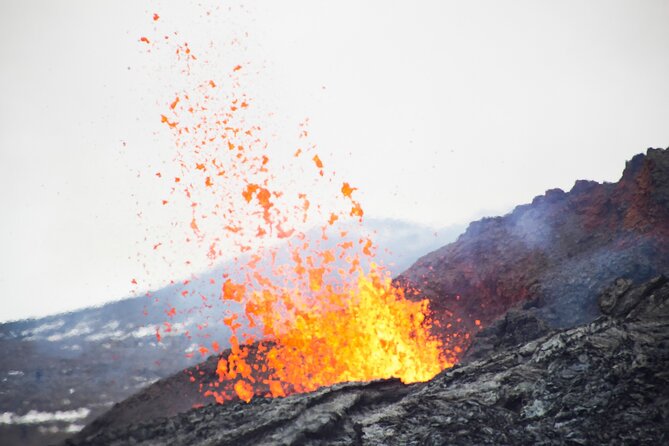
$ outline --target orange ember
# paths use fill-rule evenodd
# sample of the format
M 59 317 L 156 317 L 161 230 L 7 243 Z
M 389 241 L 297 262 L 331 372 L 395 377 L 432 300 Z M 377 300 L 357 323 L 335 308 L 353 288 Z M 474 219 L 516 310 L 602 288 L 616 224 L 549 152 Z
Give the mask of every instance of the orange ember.
M 235 269 L 212 281 L 221 292 L 217 303 L 225 309 L 210 319 L 231 329 L 231 338 L 213 340 L 204 335 L 198 350 L 203 356 L 230 346 L 229 354 L 220 357 L 216 372 L 218 381 L 200 388 L 219 402 L 237 398 L 247 402 L 257 395 L 279 397 L 345 381 L 360 381 L 396 377 L 407 383 L 427 380 L 455 363 L 460 352 L 451 339 L 435 337 L 428 301 L 407 298 L 406 291 L 394 285 L 382 266 L 374 265 L 375 242 L 351 227 L 362 227 L 364 211 L 354 192 L 358 189 L 336 178 L 308 141 L 308 120 L 298 125 L 297 140 L 285 153 L 295 154 L 287 161 L 274 160 L 263 126 L 253 122 L 270 114 L 253 111 L 257 103 L 243 92 L 243 78 L 252 65 L 247 63 L 242 71 L 242 65 L 231 64 L 227 75 L 214 79 L 206 78 L 170 95 L 160 120 L 175 141 L 174 169 L 166 168 L 156 181 L 165 181 L 165 196 L 159 198 L 163 206 L 180 206 L 187 211 L 188 218 L 174 225 L 185 229 L 184 240 L 197 246 L 213 267 L 224 253 L 237 256 Z M 197 60 L 187 43 L 159 43 L 156 35 L 139 39 L 156 51 L 166 46 L 176 57 L 180 75 L 189 76 Z M 183 299 L 201 296 L 204 303 L 199 311 L 218 311 L 197 292 L 182 291 Z M 175 245 L 175 241 L 150 241 L 155 248 Z M 165 311 L 171 320 L 177 314 L 174 306 Z M 279 256 L 278 242 L 289 252 Z M 156 28 L 164 26 L 155 14 Z M 315 228 L 319 236 L 310 235 L 309 228 Z M 166 331 L 176 330 L 171 324 Z

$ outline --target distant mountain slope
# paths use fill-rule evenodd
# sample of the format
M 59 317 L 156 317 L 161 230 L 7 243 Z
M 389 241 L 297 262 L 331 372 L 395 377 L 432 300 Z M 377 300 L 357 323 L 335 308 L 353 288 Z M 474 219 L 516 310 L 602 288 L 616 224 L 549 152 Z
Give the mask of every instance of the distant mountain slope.
M 204 336 L 211 335 L 226 349 L 229 335 L 228 327 L 221 323 L 210 323 L 217 311 L 202 311 L 201 295 L 206 296 L 214 307 L 218 301 L 221 286 L 209 282 L 213 278 L 219 278 L 230 266 L 225 264 L 192 280 L 188 284 L 178 283 L 153 292 L 150 298 L 143 296 L 121 300 L 98 307 L 37 319 L 0 324 L 0 353 L 4 359 L 0 362 L 0 444 L 28 445 L 54 442 L 71 435 L 111 406 L 155 381 L 201 361 L 203 356 L 197 350 L 198 344 L 206 340 Z M 401 221 L 371 219 L 364 229 L 377 232 L 374 236 L 380 248 L 377 259 L 391 266 L 391 271 L 397 272 L 426 252 L 454 239 L 463 228 L 448 228 L 435 234 L 433 229 Z M 157 342 L 156 329 L 160 329 L 161 343 Z M 173 325 L 169 332 L 164 324 L 167 320 Z M 171 307 L 176 313 L 170 318 L 167 314 Z M 191 331 L 191 339 L 183 335 L 186 330 Z M 207 330 L 198 330 L 203 324 L 208 324 Z M 185 357 L 186 350 L 191 350 L 192 357 Z
M 472 223 L 457 241 L 420 258 L 414 265 L 397 278 L 400 283 L 416 286 L 424 296 L 429 297 L 436 313 L 447 322 L 459 317 L 469 330 L 475 329 L 474 320 L 480 320 L 485 326 L 518 302 L 536 307 L 539 315 L 552 327 L 568 327 L 590 321 L 599 314 L 595 297 L 617 277 L 622 276 L 640 282 L 669 269 L 669 150 L 649 149 L 645 155 L 639 154 L 627 163 L 621 179 L 616 183 L 601 183 L 578 180 L 570 192 L 554 189 L 502 217 L 488 218 Z

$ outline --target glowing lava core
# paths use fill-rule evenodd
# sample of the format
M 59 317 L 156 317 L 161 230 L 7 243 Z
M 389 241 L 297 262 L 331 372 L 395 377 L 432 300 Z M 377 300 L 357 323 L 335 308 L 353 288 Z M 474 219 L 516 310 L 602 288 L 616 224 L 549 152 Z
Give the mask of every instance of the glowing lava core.
M 336 292 L 328 287 L 322 292 L 310 293 L 311 302 L 296 301 L 292 292 L 275 294 L 274 290 L 254 293 L 246 306 L 247 318 L 262 323 L 264 339 L 269 341 L 255 354 L 252 362 L 247 361 L 249 350 L 234 340 L 231 353 L 226 359 L 220 358 L 217 371 L 220 381 L 235 380 L 234 391 L 242 399 L 248 402 L 255 393 L 254 384 L 260 382 L 269 389 L 268 396 L 283 396 L 288 393 L 311 391 L 323 386 L 348 381 L 366 381 L 383 378 L 398 377 L 405 383 L 428 380 L 445 368 L 453 365 L 454 357 L 448 357 L 442 343 L 431 335 L 427 320 L 428 304 L 426 300 L 416 302 L 406 299 L 403 290 L 393 286 L 388 279 L 382 279 L 373 271 L 367 276 L 361 275 L 342 292 Z M 223 401 L 232 397 L 231 393 L 209 389 L 210 394 Z

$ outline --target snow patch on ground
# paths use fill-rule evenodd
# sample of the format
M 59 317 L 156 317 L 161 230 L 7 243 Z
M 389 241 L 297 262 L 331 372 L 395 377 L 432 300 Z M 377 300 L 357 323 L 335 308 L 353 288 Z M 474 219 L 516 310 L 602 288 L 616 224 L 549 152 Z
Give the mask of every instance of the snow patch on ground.
M 35 410 L 30 410 L 26 415 L 19 415 L 12 412 L 5 412 L 0 414 L 0 424 L 40 424 L 50 422 L 67 422 L 71 423 L 85 418 L 90 414 L 90 410 L 87 408 L 79 408 L 79 409 L 68 411 L 42 412 Z
M 69 338 L 86 335 L 94 332 L 90 325 L 85 322 L 81 322 L 74 327 L 70 330 L 64 333 L 58 333 L 51 335 L 46 338 L 47 341 L 54 342 L 60 341 L 64 339 Z
M 86 337 L 86 341 L 90 341 L 94 342 L 101 341 L 107 339 L 120 340 L 124 339 L 129 336 L 124 332 L 120 330 L 114 331 L 105 331 L 93 334 Z
M 24 336 L 28 336 L 29 335 L 33 336 L 47 331 L 51 331 L 59 329 L 65 325 L 65 321 L 62 319 L 43 324 L 31 329 L 23 331 L 21 334 Z
M 86 426 L 79 424 L 73 423 L 66 426 L 65 429 L 60 429 L 58 425 L 42 426 L 38 426 L 38 431 L 43 434 L 56 434 L 60 432 L 71 433 L 76 433 L 82 430 Z
M 170 331 L 167 330 L 165 325 L 148 325 L 139 327 L 130 334 L 132 336 L 136 338 L 141 338 L 151 336 L 154 338 L 158 329 L 162 337 L 166 337 L 182 335 L 188 328 L 196 325 L 196 321 L 192 318 L 182 322 L 176 322 L 170 325 Z
M 74 424 L 75 423 L 68 425 L 68 426 L 65 430 L 66 433 L 76 433 L 82 430 L 85 426 L 80 424 Z
M 149 336 L 155 336 L 156 328 L 156 326 L 149 325 L 147 326 L 143 326 L 138 328 L 131 333 L 132 336 L 136 338 L 141 338 Z

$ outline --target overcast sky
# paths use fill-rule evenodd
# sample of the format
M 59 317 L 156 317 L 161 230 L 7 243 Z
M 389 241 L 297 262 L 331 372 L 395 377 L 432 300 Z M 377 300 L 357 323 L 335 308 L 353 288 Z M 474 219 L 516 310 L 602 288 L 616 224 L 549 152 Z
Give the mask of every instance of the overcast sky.
M 121 298 L 130 292 L 129 278 L 139 276 L 136 256 L 148 227 L 161 234 L 169 231 L 156 209 L 157 193 L 148 176 L 170 160 L 170 140 L 158 118 L 166 98 L 176 90 L 165 60 L 149 56 L 137 39 L 153 30 L 152 14 L 160 14 L 160 25 L 177 31 L 196 48 L 215 43 L 210 66 L 213 77 L 240 61 L 256 68 L 253 97 L 278 115 L 273 125 L 276 132 L 294 132 L 296 123 L 309 116 L 312 135 L 325 162 L 358 188 L 367 216 L 398 218 L 438 228 L 487 215 L 501 214 L 554 186 L 569 190 L 576 179 L 617 181 L 627 159 L 648 147 L 669 146 L 669 1 L 416 1 L 258 1 L 150 2 L 138 0 L 89 1 L 1 0 L 0 5 L 0 189 L 2 209 L 0 228 L 0 321 L 47 314 Z M 157 265 L 145 280 L 156 287 L 170 279 Z M 138 208 L 147 224 L 137 225 Z M 242 39 L 241 45 L 228 45 L 234 36 Z

